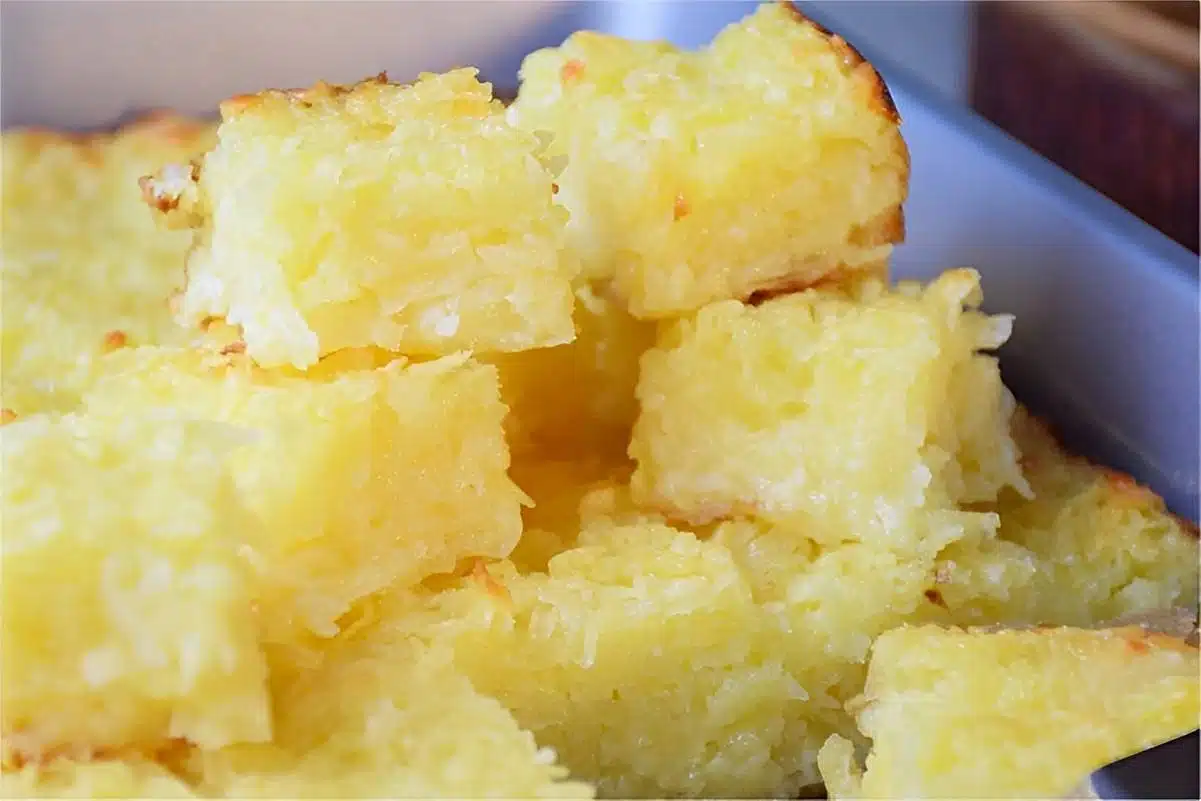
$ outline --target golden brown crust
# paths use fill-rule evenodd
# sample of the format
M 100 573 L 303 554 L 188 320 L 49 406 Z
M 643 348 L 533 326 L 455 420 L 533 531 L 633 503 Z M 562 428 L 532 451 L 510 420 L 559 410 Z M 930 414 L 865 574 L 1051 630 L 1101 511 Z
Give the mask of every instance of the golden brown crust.
M 174 210 L 178 206 L 179 196 L 160 193 L 156 190 L 156 184 L 154 176 L 142 176 L 137 180 L 142 199 L 145 204 L 158 211 L 164 213 Z
M 1056 459 L 1071 465 L 1090 468 L 1097 471 L 1115 499 L 1132 507 L 1156 509 L 1172 519 L 1180 528 L 1183 534 L 1194 539 L 1201 539 L 1201 530 L 1195 522 L 1179 516 L 1167 510 L 1165 502 L 1160 496 L 1128 474 L 1093 462 L 1070 451 L 1063 445 L 1061 437 L 1047 421 L 1035 415 L 1028 408 L 1019 405 L 1014 417 L 1013 428 L 1023 428 L 1030 432 L 1024 437 L 1017 437 L 1020 450 L 1019 462 L 1024 472 L 1038 469 L 1041 465 L 1037 454 L 1021 447 L 1022 440 L 1040 439 Z
M 815 289 L 852 286 L 857 280 L 877 278 L 883 280 L 887 278 L 887 259 L 881 262 L 868 264 L 853 268 L 842 266 L 821 272 L 815 276 L 811 270 L 794 271 L 760 286 L 741 300 L 749 305 L 757 306 L 775 298 Z
M 992 635 L 1008 633 L 1021 633 L 1052 636 L 1058 633 L 1068 631 L 1105 633 L 1123 640 L 1131 653 L 1142 655 L 1158 650 L 1191 653 L 1198 650 L 1198 646 L 1188 638 L 1135 625 L 1093 629 L 1079 629 L 1075 627 L 1043 624 L 1035 625 L 1007 625 L 967 626 L 932 624 L 920 624 L 906 627 L 915 630 L 930 629 L 967 635 Z
M 1185 535 L 1195 539 L 1201 539 L 1201 531 L 1197 524 L 1187 519 L 1171 513 L 1171 516 L 1177 523 Z
M 1158 504 L 1160 500 L 1158 496 L 1148 488 L 1140 484 L 1132 476 L 1104 466 L 1099 467 L 1102 477 L 1111 491 L 1113 497 L 1122 503 L 1134 506 L 1142 506 Z
M 128 138 L 138 138 L 183 147 L 194 145 L 199 147 L 215 128 L 211 122 L 199 118 L 186 116 L 170 110 L 157 109 L 142 113 L 115 128 L 78 132 L 65 131 L 35 126 L 12 129 L 4 133 L 5 137 L 16 136 L 21 138 L 26 147 L 35 152 L 42 149 L 68 147 L 77 149 L 83 161 L 98 165 L 103 163 L 103 150 L 118 141 Z
M 1167 634 L 1149 630 L 1139 626 L 1129 626 L 1121 628 L 1108 630 L 1126 641 L 1127 646 L 1131 652 L 1141 655 L 1156 650 L 1168 650 L 1189 653 L 1199 650 L 1197 645 L 1184 639 Z
M 475 558 L 472 563 L 471 572 L 472 578 L 479 583 L 490 596 L 506 605 L 511 607 L 513 603 L 512 598 L 504 584 L 490 574 L 486 561 L 480 558 Z
M 863 225 L 857 226 L 852 231 L 849 238 L 850 243 L 858 247 L 869 248 L 892 244 L 898 244 L 904 241 L 906 229 L 903 207 L 899 207 L 887 211 L 877 218 Z
M 386 72 L 382 72 L 377 75 L 349 85 L 331 84 L 321 80 L 308 88 L 268 89 L 252 94 L 236 95 L 221 102 L 219 108 L 222 120 L 227 120 L 251 111 L 272 100 L 283 100 L 303 106 L 311 106 L 317 102 L 329 100 L 345 96 L 365 87 L 382 85 L 390 83 Z
M 128 344 L 128 337 L 126 333 L 120 330 L 111 330 L 105 334 L 103 341 L 103 348 L 108 351 L 112 351 L 120 349 L 124 347 Z
M 164 214 L 175 210 L 179 207 L 185 187 L 177 181 L 173 184 L 164 177 L 164 173 L 161 170 L 158 174 L 151 176 L 143 176 L 138 179 L 138 184 L 143 202 L 152 208 Z M 201 167 L 199 162 L 192 161 L 185 166 L 187 170 L 186 180 L 194 185 L 199 179 Z
M 795 6 L 791 0 L 778 0 L 779 3 L 796 22 L 810 27 L 818 32 L 824 37 L 854 75 L 866 88 L 872 107 L 879 113 L 895 124 L 900 124 L 901 118 L 886 84 L 870 62 L 851 44 L 819 23 L 809 18 Z
M 143 137 L 178 146 L 200 145 L 213 132 L 214 127 L 211 122 L 193 117 L 184 116 L 169 110 L 152 110 L 140 115 L 116 131 L 116 137 L 131 136 Z
M 686 217 L 690 214 L 691 210 L 690 205 L 685 197 L 682 193 L 678 193 L 675 198 L 673 204 L 673 220 L 677 221 Z
M 68 762 L 149 760 L 163 763 L 180 759 L 190 753 L 192 746 L 188 741 L 181 738 L 169 738 L 161 742 L 140 747 L 132 745 L 126 746 L 97 748 L 80 744 L 65 744 L 51 748 L 36 748 L 28 746 L 18 731 L 16 743 L 7 742 L 4 757 L 4 769 L 19 770 L 27 766 L 46 767 L 59 760 Z
M 157 218 L 168 229 L 200 228 L 203 224 L 203 215 L 198 186 L 202 168 L 202 160 L 198 159 L 183 163 L 169 163 L 152 175 L 139 177 L 138 182 L 142 202 L 158 213 Z M 186 264 L 190 259 L 185 260 L 184 275 L 186 281 L 188 272 Z
M 560 70 L 560 80 L 564 85 L 577 81 L 582 78 L 585 70 L 585 66 L 584 62 L 577 59 L 571 59 L 564 63 Z
M 799 276 L 794 274 L 784 276 L 754 291 L 743 300 L 750 306 L 758 306 L 775 298 L 806 291 L 840 284 L 848 278 L 851 271 L 844 268 L 838 268 L 820 275 L 816 278 Z
M 863 61 L 855 70 L 855 74 L 862 85 L 866 87 L 871 107 L 879 114 L 895 125 L 900 125 L 902 121 L 894 100 L 884 80 L 870 63 Z M 849 45 L 845 45 L 853 52 L 858 53 Z
M 386 71 L 352 84 L 341 85 L 320 81 L 307 88 L 268 89 L 252 94 L 235 95 L 218 104 L 221 121 L 228 121 L 244 114 L 256 111 L 267 105 L 283 103 L 294 107 L 309 108 L 333 101 L 343 101 L 352 95 L 367 94 L 383 86 L 402 89 L 414 86 L 411 82 L 390 81 Z M 506 104 L 491 94 L 487 113 L 499 113 Z M 465 109 L 462 113 L 480 114 L 480 106 L 474 104 L 469 111 Z M 475 76 L 478 72 L 472 68 L 468 70 L 459 70 L 455 72 L 469 71 Z M 485 87 L 491 92 L 490 84 L 480 83 Z

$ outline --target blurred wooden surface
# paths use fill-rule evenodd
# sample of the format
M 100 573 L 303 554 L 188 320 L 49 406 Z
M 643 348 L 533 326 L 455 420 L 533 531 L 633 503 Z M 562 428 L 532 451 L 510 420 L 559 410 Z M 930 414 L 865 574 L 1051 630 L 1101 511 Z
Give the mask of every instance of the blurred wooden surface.
M 1179 0 L 1168 2 L 1034 2 L 984 2 L 977 8 L 971 102 L 979 113 L 1190 249 L 1198 252 L 1199 204 L 1199 90 L 1198 3 Z

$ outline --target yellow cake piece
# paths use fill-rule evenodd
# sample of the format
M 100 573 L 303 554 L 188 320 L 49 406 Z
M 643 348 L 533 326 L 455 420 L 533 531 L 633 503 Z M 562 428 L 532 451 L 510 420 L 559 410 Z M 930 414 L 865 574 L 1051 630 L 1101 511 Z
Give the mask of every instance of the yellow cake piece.
M 1000 346 L 1008 337 L 1010 320 L 979 314 L 980 288 L 975 271 L 954 269 L 924 288 L 906 283 L 891 291 L 877 284 L 861 286 L 854 296 L 837 290 L 812 290 L 750 306 L 732 300 L 713 304 L 664 328 L 655 347 L 642 357 L 638 395 L 642 407 L 628 452 L 639 463 L 631 484 L 637 501 L 699 524 L 736 513 L 792 522 L 824 545 L 854 540 L 905 549 L 937 550 L 973 520 L 958 511 L 958 504 L 992 500 L 1005 485 L 1027 491 L 1008 426 L 1013 401 L 1001 382 L 995 359 L 980 352 Z
M 993 632 L 920 627 L 894 630 L 879 638 L 874 647 L 865 695 L 859 702 L 859 727 L 873 742 L 863 770 L 855 764 L 850 742 L 836 738 L 822 749 L 821 768 L 833 798 L 1062 798 L 1098 767 L 1198 728 L 1201 718 L 1198 648 L 1180 640 L 1134 628 L 1103 630 L 1057 629 Z
M 333 646 L 325 664 L 283 691 L 277 699 L 278 721 L 276 743 L 269 746 L 246 746 L 195 754 L 190 767 L 206 795 L 235 798 L 581 798 L 593 796 L 587 784 L 567 781 L 567 771 L 557 764 L 553 750 L 538 747 L 532 735 L 521 729 L 501 703 L 480 694 L 454 669 L 444 649 L 426 649 L 406 638 L 365 638 L 356 632 Z
M 934 556 L 901 554 L 863 542 L 824 547 L 787 525 L 772 525 L 758 521 L 742 520 L 718 524 L 711 540 L 727 548 L 746 574 L 757 601 L 786 621 L 790 636 L 782 638 L 777 647 L 811 692 L 828 690 L 838 696 L 844 690 L 838 685 L 849 677 L 852 684 L 858 675 L 848 666 L 865 664 L 874 637 L 913 618 L 925 603 L 925 589 L 934 582 Z M 994 522 L 985 518 L 977 526 L 985 531 Z
M 252 605 L 252 582 L 238 554 L 239 546 L 259 536 L 235 489 L 226 462 L 240 442 L 239 433 L 215 424 L 179 423 L 131 414 L 116 420 L 35 415 L 0 428 L 4 480 L 0 482 L 3 540 L 0 562 L 0 722 L 5 766 L 60 756 L 77 757 L 134 744 L 153 744 L 180 737 L 207 747 L 267 739 L 271 734 L 265 666 Z
M 936 583 L 935 554 L 905 554 L 864 542 L 824 546 L 804 536 L 804 529 L 752 520 L 722 522 L 711 530 L 710 541 L 727 549 L 749 583 L 756 602 L 776 623 L 772 649 L 809 696 L 797 719 L 804 738 L 793 744 L 799 786 L 809 788 L 818 783 L 816 761 L 817 751 L 830 733 L 855 737 L 854 721 L 845 710 L 845 703 L 862 692 L 871 645 L 878 636 L 900 625 L 927 619 L 933 606 L 927 593 Z M 983 519 L 956 535 L 966 540 L 987 536 L 996 520 Z
M 601 797 L 764 797 L 792 784 L 795 750 L 785 746 L 785 732 L 796 720 L 806 692 L 785 671 L 780 657 L 772 651 L 769 624 L 726 551 L 664 526 L 633 525 L 585 530 L 578 547 L 551 558 L 547 574 L 520 575 L 503 563 L 466 580 L 466 586 L 435 597 L 424 637 L 453 647 L 456 664 L 483 693 L 497 697 L 542 744 L 554 748 L 573 776 L 595 783 Z M 394 625 L 413 625 L 412 618 L 398 615 Z
M 384 631 L 409 632 L 454 649 L 455 663 L 481 691 L 499 698 L 542 744 L 553 747 L 574 776 L 594 782 L 605 797 L 792 797 L 817 783 L 816 753 L 829 734 L 854 728 L 841 702 L 862 689 L 862 664 L 873 635 L 900 622 L 921 598 L 922 571 L 887 562 L 890 553 L 872 561 L 851 552 L 820 560 L 793 560 L 797 589 L 773 595 L 749 565 L 757 555 L 812 548 L 791 532 L 776 531 L 773 544 L 732 545 L 728 531 L 704 539 L 651 520 L 615 523 L 601 516 L 586 524 L 574 547 L 551 557 L 545 573 L 522 574 L 506 563 L 481 566 L 457 586 L 423 601 L 391 599 L 374 624 Z
M 23 799 L 39 798 L 56 799 L 158 799 L 178 798 L 183 799 L 200 797 L 183 781 L 159 765 L 143 758 L 126 760 L 105 759 L 91 762 L 56 760 L 46 765 L 29 765 L 17 771 L 0 775 L 0 798 Z
M 508 352 L 567 343 L 573 338 L 571 280 L 577 270 L 563 252 L 566 212 L 553 203 L 554 179 L 537 137 L 506 124 L 502 106 L 470 68 L 423 76 L 411 87 L 390 83 L 382 76 L 347 88 L 320 83 L 306 90 L 263 92 L 224 101 L 216 146 L 193 166 L 174 166 L 143 182 L 147 200 L 177 221 L 199 227 L 180 318 L 191 324 L 216 316 L 242 328 L 248 353 L 259 365 L 308 367 L 324 355 L 343 348 L 373 345 L 408 355 L 446 355 L 457 351 Z
M 183 284 L 185 255 L 191 239 L 186 233 L 160 230 L 139 196 L 137 177 L 172 161 L 185 160 L 207 148 L 213 139 L 211 126 L 167 113 L 145 117 L 113 134 L 74 135 L 35 129 L 6 130 L 0 138 L 3 175 L 1 193 L 3 236 L 0 240 L 0 358 L 3 362 L 0 405 L 19 416 L 43 410 L 70 411 L 90 381 L 96 358 L 117 347 L 181 341 L 188 334 L 173 323 L 167 298 Z
M 1022 615 L 1028 620 L 1073 625 L 1089 625 L 1130 615 L 1181 605 L 1196 607 L 1201 559 L 1196 525 L 1170 514 L 1161 498 L 1129 476 L 1067 454 L 1038 422 L 1024 413 L 1018 415 L 1014 433 L 1023 455 L 1023 466 L 1035 496 L 1030 500 L 1005 492 L 996 507 L 1001 517 L 1000 537 L 1032 551 L 1040 562 L 1033 588 L 1039 599 Z
M 846 42 L 803 17 L 790 3 L 771 3 L 719 33 L 707 48 L 687 53 L 662 42 L 638 42 L 591 32 L 574 33 L 559 47 L 537 51 L 526 58 L 521 69 L 521 87 L 509 118 L 525 130 L 552 133 L 551 154 L 566 157 L 558 198 L 570 210 L 569 241 L 592 277 L 612 277 L 636 317 L 671 317 L 723 298 L 745 298 L 757 291 L 810 285 L 834 273 L 881 270 L 905 231 L 900 207 L 908 192 L 908 153 L 899 131 L 899 118 L 880 76 Z
M 992 507 L 1001 515 L 997 541 L 957 544 L 941 555 L 936 588 L 947 610 L 939 619 L 962 624 L 999 623 L 1034 623 L 1086 626 L 1179 607 L 1197 610 L 1201 556 L 1196 526 L 1169 513 L 1162 499 L 1127 476 L 1067 454 L 1043 425 L 1022 408 L 1014 418 L 1014 432 L 1033 499 L 1007 489 Z
M 281 376 L 255 367 L 245 355 L 144 348 L 111 355 L 86 405 L 94 412 L 114 416 L 160 414 L 226 422 L 245 430 L 250 441 L 230 458 L 234 478 L 263 529 L 244 554 L 257 570 L 266 638 L 273 643 L 295 643 L 309 634 L 327 637 L 337 632 L 337 621 L 355 601 L 392 584 L 411 585 L 430 574 L 447 571 L 465 556 L 507 556 L 520 537 L 522 493 L 507 476 L 508 454 L 503 437 L 504 408 L 499 399 L 495 369 L 456 356 L 412 366 L 396 362 L 380 369 L 332 371 L 322 380 Z M 348 355 L 343 366 L 357 368 L 364 363 Z

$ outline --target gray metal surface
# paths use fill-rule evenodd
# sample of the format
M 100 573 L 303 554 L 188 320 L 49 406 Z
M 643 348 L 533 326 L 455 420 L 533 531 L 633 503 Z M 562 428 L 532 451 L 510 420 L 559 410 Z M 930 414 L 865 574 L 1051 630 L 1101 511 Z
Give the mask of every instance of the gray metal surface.
M 962 108 L 948 103 L 859 43 L 886 74 L 902 116 L 913 163 L 908 242 L 897 255 L 898 274 L 925 277 L 952 266 L 972 265 L 982 271 L 988 308 L 1017 314 L 1015 336 L 1001 353 L 1007 379 L 1021 397 L 1053 420 L 1076 448 L 1149 482 L 1182 516 L 1198 519 L 1201 369 L 1197 260 L 1185 251 Z M 477 64 L 496 84 L 512 84 L 521 56 L 535 47 L 557 43 L 572 29 L 586 27 L 695 47 L 754 6 L 747 2 L 598 2 L 86 3 L 41 1 L 0 5 L 0 72 L 4 123 L 89 127 L 109 123 L 131 109 L 162 105 L 203 113 L 225 96 L 270 85 L 304 85 L 320 78 L 345 82 L 388 68 L 397 78 L 466 63 Z M 828 4 L 805 4 L 820 20 Z
M 1126 758 L 1110 765 L 1092 776 L 1091 785 L 1098 798 L 1108 801 L 1163 799 L 1201 799 L 1201 784 L 1196 766 L 1201 738 L 1196 730 L 1189 734 Z

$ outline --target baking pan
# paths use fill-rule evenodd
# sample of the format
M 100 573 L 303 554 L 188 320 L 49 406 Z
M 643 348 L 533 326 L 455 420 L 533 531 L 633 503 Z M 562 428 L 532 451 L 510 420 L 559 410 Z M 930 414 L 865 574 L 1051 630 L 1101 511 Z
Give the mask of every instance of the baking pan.
M 897 276 L 928 278 L 951 266 L 975 266 L 983 275 L 987 307 L 1017 315 L 1016 333 L 1001 353 L 1005 377 L 1019 398 L 1050 419 L 1074 450 L 1130 473 L 1163 495 L 1176 514 L 1197 521 L 1201 432 L 1201 324 L 1197 257 L 967 110 L 941 97 L 885 58 L 862 47 L 884 75 L 900 111 L 912 157 L 912 188 L 907 210 L 908 238 L 895 259 Z M 301 86 L 319 79 L 348 82 L 386 69 L 396 78 L 473 63 L 496 85 L 514 87 L 520 58 L 532 48 L 558 43 L 573 29 L 590 28 L 641 38 L 664 38 L 684 46 L 697 46 L 754 6 L 744 2 L 520 2 L 392 3 L 56 2 L 52 0 L 0 5 L 0 71 L 3 123 L 89 128 L 110 124 L 131 110 L 165 105 L 193 113 L 210 112 L 223 97 L 269 85 Z M 1118 782 L 1106 785 L 1112 797 L 1139 797 L 1139 789 Z M 1180 771 L 1197 771 L 1185 752 Z M 821 7 L 806 9 L 822 22 Z
M 912 193 L 907 209 L 908 241 L 897 253 L 897 275 L 926 278 L 948 267 L 970 265 L 982 271 L 988 308 L 1017 314 L 1016 333 L 1001 355 L 1007 379 L 1022 399 L 1052 420 L 1073 448 L 1129 472 L 1163 494 L 1176 513 L 1197 520 L 1201 392 L 1197 262 L 1194 256 L 959 105 L 948 101 L 875 53 L 862 47 L 885 75 L 901 112 L 913 162 Z M 398 78 L 461 64 L 475 64 L 499 86 L 513 86 L 522 55 L 535 47 L 557 43 L 575 28 L 591 28 L 639 38 L 666 38 L 682 46 L 697 46 L 754 6 L 747 2 L 503 2 L 179 3 L 21 1 L 0 4 L 0 112 L 6 125 L 39 124 L 84 128 L 108 125 L 132 110 L 161 106 L 208 114 L 223 97 L 269 85 L 305 85 L 319 79 L 349 82 L 385 69 Z M 821 22 L 824 3 L 801 6 Z

